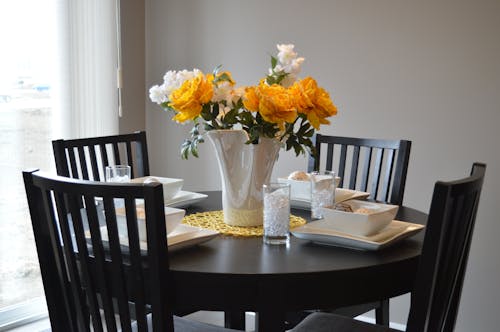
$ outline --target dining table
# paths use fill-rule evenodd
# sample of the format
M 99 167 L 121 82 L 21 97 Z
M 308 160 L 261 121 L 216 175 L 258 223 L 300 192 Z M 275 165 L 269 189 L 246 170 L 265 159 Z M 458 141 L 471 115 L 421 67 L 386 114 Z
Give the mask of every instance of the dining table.
M 411 292 L 423 243 L 423 231 L 380 250 L 370 251 L 342 247 L 321 245 L 292 236 L 288 245 L 272 245 L 264 244 L 261 237 L 255 236 L 251 237 L 220 235 L 204 243 L 171 253 L 169 259 L 172 281 L 175 285 L 174 305 L 176 312 L 191 312 L 199 310 L 222 311 L 226 313 L 225 326 L 241 328 L 245 312 L 256 312 L 255 331 L 285 331 L 285 313 L 306 310 L 332 309 L 386 299 Z M 221 191 L 202 192 L 209 197 L 186 207 L 186 214 L 201 212 L 221 210 L 222 206 Z M 400 206 L 395 219 L 425 225 L 427 218 L 426 214 L 410 207 Z M 310 211 L 292 208 L 290 213 L 310 221 Z

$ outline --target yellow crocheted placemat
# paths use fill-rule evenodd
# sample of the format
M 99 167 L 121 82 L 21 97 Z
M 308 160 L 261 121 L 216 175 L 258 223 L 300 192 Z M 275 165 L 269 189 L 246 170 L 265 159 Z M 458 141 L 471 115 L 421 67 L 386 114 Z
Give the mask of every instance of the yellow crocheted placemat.
M 263 236 L 263 226 L 252 226 L 248 227 L 232 226 L 224 223 L 223 219 L 223 210 L 218 211 L 210 211 L 191 214 L 184 217 L 182 223 L 193 226 L 217 231 L 221 234 L 226 235 L 251 237 L 249 236 Z M 306 224 L 306 219 L 297 216 L 290 215 L 290 229 Z

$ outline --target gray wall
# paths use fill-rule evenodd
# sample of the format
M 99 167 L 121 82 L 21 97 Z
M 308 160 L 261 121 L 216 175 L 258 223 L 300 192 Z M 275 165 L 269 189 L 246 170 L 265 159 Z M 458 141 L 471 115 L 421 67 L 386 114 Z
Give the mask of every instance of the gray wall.
M 122 55 L 122 93 L 121 97 L 122 107 L 122 115 L 119 119 L 119 133 L 128 133 L 145 129 L 145 118 L 144 105 L 146 98 L 144 91 L 146 89 L 145 80 L 145 0 L 120 0 L 121 45 Z
M 311 75 L 330 92 L 339 109 L 339 115 L 321 132 L 328 134 L 386 138 L 405 138 L 413 141 L 405 198 L 405 205 L 428 211 L 434 182 L 439 179 L 447 180 L 465 176 L 475 160 L 489 164 L 474 237 L 458 321 L 457 331 L 498 331 L 498 318 L 500 269 L 497 264 L 500 223 L 497 212 L 500 201 L 500 164 L 498 128 L 500 121 L 500 0 L 459 1 L 345 0 L 328 1 L 268 0 L 251 1 L 229 0 L 188 0 L 180 1 L 146 0 L 146 82 L 147 87 L 160 83 L 165 70 L 197 67 L 208 72 L 221 63 L 231 72 L 239 84 L 255 84 L 266 72 L 269 65 L 269 54 L 274 54 L 276 43 L 294 43 L 301 56 L 306 58 L 302 76 Z M 190 127 L 172 124 L 170 114 L 162 112 L 158 106 L 146 101 L 146 121 L 153 174 L 184 178 L 186 190 L 220 189 L 220 180 L 211 145 L 202 146 L 200 158 L 187 161 L 180 160 L 178 148 Z M 307 160 L 282 151 L 273 176 L 286 175 L 293 170 L 305 169 Z M 391 320 L 405 323 L 408 308 L 408 296 L 391 302 Z

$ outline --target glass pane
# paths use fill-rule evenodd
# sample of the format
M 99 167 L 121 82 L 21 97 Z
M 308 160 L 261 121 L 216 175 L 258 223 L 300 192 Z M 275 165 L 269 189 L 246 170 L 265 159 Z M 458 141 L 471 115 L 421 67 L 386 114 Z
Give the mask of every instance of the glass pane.
M 53 80 L 57 71 L 54 64 L 57 52 L 56 45 L 56 24 L 55 9 L 56 1 L 20 0 L 0 0 L 0 38 L 2 45 L 0 57 L 0 172 L 2 179 L 0 193 L 0 308 L 26 301 L 43 295 L 43 291 L 34 241 L 21 171 L 34 166 L 46 171 L 54 171 L 51 143 L 53 129 L 53 99 L 55 82 Z

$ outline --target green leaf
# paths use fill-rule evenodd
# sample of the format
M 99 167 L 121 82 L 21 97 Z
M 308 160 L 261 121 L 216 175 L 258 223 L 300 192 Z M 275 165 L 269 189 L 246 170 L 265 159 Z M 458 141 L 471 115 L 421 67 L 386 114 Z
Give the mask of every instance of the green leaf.
M 300 155 L 301 152 L 303 152 L 303 149 L 301 145 L 296 142 L 294 142 L 293 147 L 295 151 L 296 155 L 296 156 Z
M 186 145 L 188 146 L 183 146 L 181 149 L 181 157 L 183 160 L 187 160 L 188 158 L 189 151 L 190 145 Z
M 217 76 L 218 73 L 222 67 L 222 65 L 219 65 L 215 67 L 213 71 L 213 75 L 216 76 Z
M 276 66 L 278 61 L 276 57 L 272 56 L 271 57 L 271 67 L 273 70 Z
M 193 142 L 193 145 L 192 143 L 189 149 L 192 155 L 197 158 L 199 157 L 198 152 L 198 147 L 196 142 Z
M 310 129 L 309 131 L 305 132 L 303 136 L 307 137 L 311 137 L 313 136 L 315 131 L 314 128 Z

